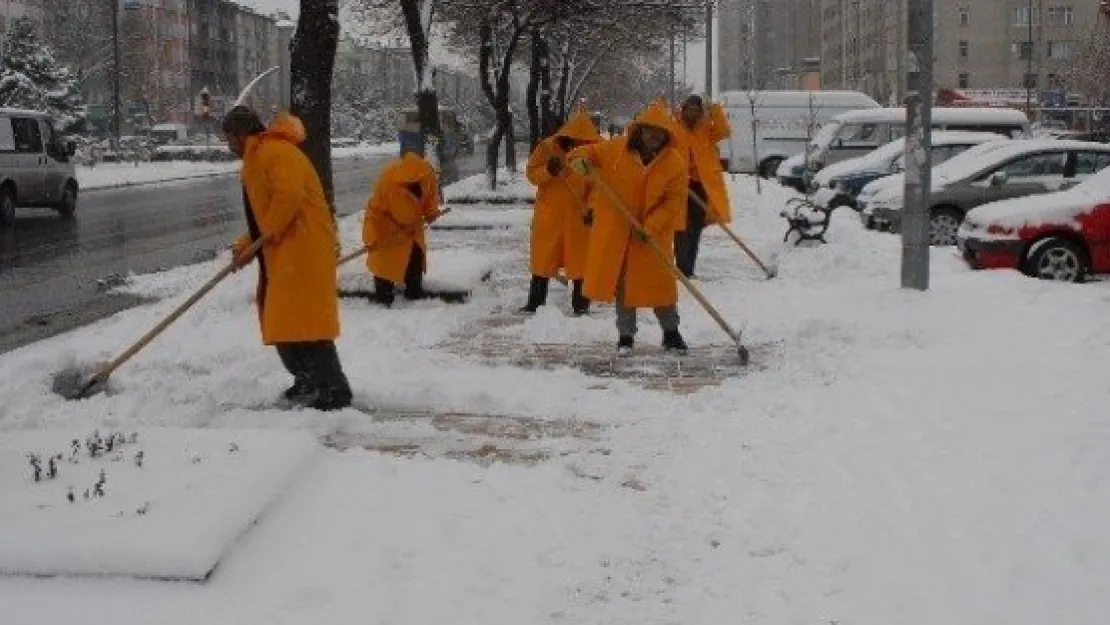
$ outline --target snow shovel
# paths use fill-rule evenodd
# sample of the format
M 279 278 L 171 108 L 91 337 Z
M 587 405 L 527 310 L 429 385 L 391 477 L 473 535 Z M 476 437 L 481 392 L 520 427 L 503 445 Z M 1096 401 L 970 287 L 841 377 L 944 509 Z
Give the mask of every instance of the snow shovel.
M 718 218 L 716 224 L 723 229 L 726 233 L 747 255 L 752 260 L 762 269 L 768 280 L 775 278 L 779 272 L 776 263 L 769 267 L 760 260 L 759 258 L 731 228 L 725 223 L 719 220 L 719 217 L 709 203 L 704 200 L 690 189 L 689 195 L 707 214 Z
M 336 266 L 341 266 L 353 260 L 361 257 L 374 250 L 381 242 L 377 244 L 363 247 L 340 257 Z M 448 207 L 437 212 L 435 216 L 436 219 L 451 212 L 452 209 Z M 389 243 L 395 238 L 399 238 L 400 233 L 396 233 L 394 236 L 387 238 L 385 242 Z
M 150 343 L 223 280 L 237 270 L 235 258 L 222 269 L 191 296 L 154 327 L 127 349 L 113 360 L 105 364 L 88 380 L 80 382 L 84 375 L 81 370 L 71 370 L 59 372 L 54 379 L 54 391 L 69 400 L 83 399 L 103 391 L 110 375 Z M 253 258 L 269 237 L 260 237 L 243 253 L 248 259 Z
M 581 174 L 587 177 L 606 194 L 625 220 L 637 235 L 648 244 L 657 256 L 668 268 L 674 277 L 678 279 L 703 308 L 729 336 L 736 346 L 741 365 L 748 366 L 750 359 L 749 350 L 741 343 L 741 334 L 733 329 L 717 310 L 691 281 L 684 275 L 659 246 L 647 233 L 613 190 L 597 176 L 589 165 L 582 162 L 585 166 Z

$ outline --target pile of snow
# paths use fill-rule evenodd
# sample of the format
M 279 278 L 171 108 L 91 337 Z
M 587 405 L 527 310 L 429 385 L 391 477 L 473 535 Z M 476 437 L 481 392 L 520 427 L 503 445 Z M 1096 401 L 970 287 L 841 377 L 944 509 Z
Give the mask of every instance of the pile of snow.
M 489 180 L 486 174 L 480 174 L 463 179 L 445 189 L 443 194 L 445 201 L 449 204 L 529 204 L 535 201 L 535 189 L 528 181 L 523 171 L 513 173 L 501 168 L 497 175 L 497 189 L 489 189 Z
M 157 579 L 205 580 L 233 544 L 307 467 L 317 450 L 313 440 L 301 434 L 284 432 L 143 428 L 136 431 L 42 430 L 7 432 L 0 440 L 0 526 L 0 574 L 29 576 L 120 576 Z
M 863 229 L 853 214 L 836 212 L 824 247 L 783 247 L 781 209 L 792 193 L 768 181 L 758 197 L 752 177 L 740 177 L 730 186 L 738 231 L 766 261 L 778 254 L 779 277 L 770 281 L 718 230 L 707 231 L 698 271 L 704 293 L 758 350 L 749 375 L 682 397 L 571 369 L 533 370 L 486 362 L 479 353 L 449 351 L 441 345 L 499 310 L 521 305 L 527 289 L 526 230 L 433 231 L 432 250 L 469 248 L 506 276 L 462 306 L 423 302 L 389 310 L 344 300 L 339 351 L 359 400 L 376 406 L 451 411 L 544 419 L 545 427 L 592 423 L 602 426 L 595 439 L 575 438 L 536 465 L 455 460 L 457 450 L 509 444 L 543 445 L 545 439 L 500 426 L 451 428 L 449 420 L 373 419 L 355 409 L 326 414 L 247 409 L 272 399 L 289 381 L 274 354 L 258 343 L 253 269 L 236 274 L 113 377 L 118 394 L 74 404 L 49 393 L 49 375 L 70 362 L 113 356 L 219 268 L 227 259 L 144 279 L 131 286 L 171 298 L 0 357 L 0 429 L 169 426 L 215 428 L 260 427 L 355 435 L 417 456 L 354 451 L 328 454 L 201 590 L 151 585 L 0 579 L 0 604 L 13 622 L 115 624 L 123 610 L 141 608 L 145 621 L 197 625 L 252 620 L 270 622 L 743 623 L 1098 623 L 1110 609 L 1110 458 L 1105 371 L 1110 370 L 1107 286 L 1038 282 L 1011 272 L 971 272 L 947 249 L 933 249 L 929 292 L 899 290 L 900 241 Z M 553 341 L 611 346 L 615 340 L 611 307 L 579 320 L 563 312 L 568 293 L 553 283 L 549 309 L 519 324 L 498 326 L 482 336 L 501 345 Z M 729 341 L 690 297 L 682 295 L 682 328 L 692 347 Z M 650 314 L 643 314 L 639 343 L 656 343 L 660 334 Z

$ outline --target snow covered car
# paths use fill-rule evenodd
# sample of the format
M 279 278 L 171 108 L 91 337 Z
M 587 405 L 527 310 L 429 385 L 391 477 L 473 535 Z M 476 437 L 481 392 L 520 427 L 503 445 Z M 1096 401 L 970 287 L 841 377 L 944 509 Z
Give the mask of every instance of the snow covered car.
M 969 212 L 960 227 L 957 238 L 957 246 L 960 254 L 972 269 L 1015 269 L 1033 277 L 1052 280 L 1080 282 L 1089 273 L 1110 273 L 1110 168 L 1103 170 L 1072 189 L 1052 194 L 1011 199 L 985 204 Z
M 874 181 L 904 171 L 905 138 L 899 138 L 863 156 L 831 164 L 814 175 L 810 183 L 810 190 L 814 195 L 813 201 L 822 208 L 850 206 L 857 210 L 856 198 L 865 186 Z M 974 146 L 999 140 L 1001 135 L 985 132 L 936 131 L 932 133 L 932 163 L 936 166 Z
M 969 160 L 960 155 L 933 171 L 928 224 L 930 246 L 950 246 L 955 244 L 958 230 L 965 214 L 975 207 L 995 201 L 1060 191 L 1078 184 L 1110 164 L 1110 146 L 1087 142 L 1052 140 L 1013 140 L 1007 145 L 976 156 Z M 902 188 L 888 187 L 882 192 L 868 198 L 862 212 L 865 220 L 880 229 L 899 232 L 903 203 Z
M 805 193 L 807 184 L 807 175 L 805 163 L 805 153 L 799 153 L 784 160 L 779 164 L 775 174 L 777 180 L 782 186 L 794 189 L 801 193 Z

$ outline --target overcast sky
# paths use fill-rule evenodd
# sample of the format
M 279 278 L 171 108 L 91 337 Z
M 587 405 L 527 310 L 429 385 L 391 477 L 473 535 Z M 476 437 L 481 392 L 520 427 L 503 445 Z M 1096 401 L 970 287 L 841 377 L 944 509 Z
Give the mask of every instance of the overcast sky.
M 686 63 L 686 81 L 693 85 L 696 91 L 700 92 L 704 90 L 705 55 L 703 42 L 691 43 L 687 48 Z M 253 7 L 264 13 L 270 13 L 277 10 L 284 10 L 295 19 L 299 5 L 299 0 L 234 0 L 240 4 Z M 679 55 L 676 71 L 682 73 L 682 59 Z M 715 93 L 719 92 L 719 85 L 715 77 Z

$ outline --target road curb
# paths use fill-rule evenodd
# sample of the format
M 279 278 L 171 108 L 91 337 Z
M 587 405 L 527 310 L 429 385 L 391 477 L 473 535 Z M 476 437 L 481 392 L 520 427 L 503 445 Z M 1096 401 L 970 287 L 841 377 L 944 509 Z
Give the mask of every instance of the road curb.
M 238 171 L 230 171 L 226 172 L 219 172 L 198 174 L 155 180 L 136 182 L 124 182 L 101 186 L 89 187 L 81 187 L 81 192 L 86 193 L 152 186 L 176 182 L 224 177 L 238 174 Z M 369 154 L 365 155 L 352 155 L 332 160 L 361 160 L 388 156 L 384 154 Z

